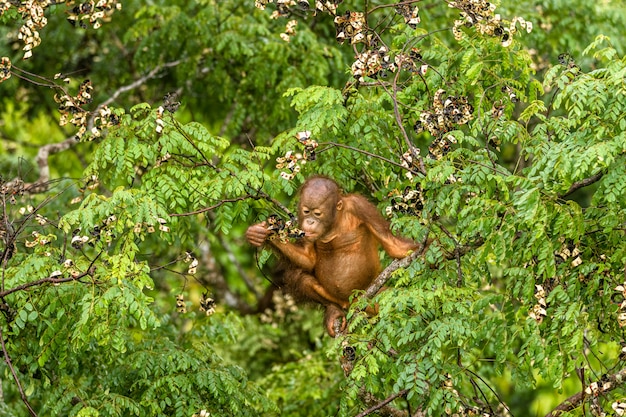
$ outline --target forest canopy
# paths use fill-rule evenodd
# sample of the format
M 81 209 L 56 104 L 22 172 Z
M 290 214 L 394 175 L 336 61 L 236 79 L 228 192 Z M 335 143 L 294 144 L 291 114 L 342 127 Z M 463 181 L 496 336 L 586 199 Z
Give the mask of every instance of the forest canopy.
M 626 3 L 622 0 L 552 0 L 548 1 L 416 0 L 399 2 L 335 0 L 11 1 L 0 1 L 0 412 L 1 416 L 404 416 L 620 416 L 626 414 L 626 132 Z M 355 291 L 344 331 L 334 339 L 325 334 L 320 306 L 299 303 L 274 286 L 278 258 L 270 247 L 255 248 L 245 240 L 247 226 L 272 219 L 284 240 L 296 223 L 298 188 L 312 175 L 330 176 L 348 193 L 358 193 L 372 202 L 396 235 L 430 245 L 396 261 L 380 251 L 382 291 Z M 377 314 L 367 314 L 367 305 L 377 305 Z

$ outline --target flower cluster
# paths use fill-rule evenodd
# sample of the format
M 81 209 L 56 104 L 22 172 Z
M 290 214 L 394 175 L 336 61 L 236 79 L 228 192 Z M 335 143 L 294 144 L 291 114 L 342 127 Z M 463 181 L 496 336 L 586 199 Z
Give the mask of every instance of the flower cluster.
M 24 59 L 29 59 L 32 55 L 32 50 L 42 42 L 38 30 L 46 26 L 48 20 L 44 15 L 44 8 L 55 2 L 43 1 L 27 1 L 18 6 L 18 11 L 22 16 L 24 23 L 19 30 L 18 37 L 24 44 L 23 50 L 25 50 Z M 6 1 L 0 8 L 3 12 L 9 8 L 13 2 Z
M 285 28 L 285 32 L 281 33 L 280 36 L 285 42 L 290 42 L 292 36 L 295 36 L 296 32 L 297 20 L 292 20 L 288 21 Z
M 411 149 L 403 154 L 401 161 L 401 166 L 407 170 L 406 175 L 409 180 L 413 180 L 413 174 L 411 171 L 417 170 L 419 168 L 418 164 L 420 163 L 420 149 L 415 147 L 411 144 Z
M 187 309 L 186 304 L 184 300 L 184 296 L 183 294 L 180 294 L 176 295 L 176 311 L 183 314 L 187 312 Z
M 626 325 L 626 282 L 622 283 L 624 284 L 618 285 L 614 290 L 620 292 L 623 298 L 623 300 L 620 305 L 619 310 L 618 319 L 618 323 L 620 327 L 625 327 Z
M 7 57 L 2 57 L 0 60 L 0 83 L 10 78 L 11 74 L 11 67 L 12 65 L 10 59 Z
M 560 250 L 555 252 L 555 262 L 558 264 L 567 261 L 571 260 L 569 264 L 573 267 L 576 267 L 582 264 L 581 252 L 576 246 L 571 244 L 563 243 L 563 244 Z
M 307 11 L 310 7 L 309 1 L 305 0 L 301 0 L 297 1 L 293 0 L 255 0 L 255 6 L 261 10 L 265 10 L 268 4 L 276 3 L 276 8 L 270 17 L 273 19 L 277 19 L 281 17 L 287 17 L 292 15 L 293 9 L 298 9 L 302 11 Z
M 615 412 L 616 417 L 617 416 L 625 416 L 626 414 L 626 400 L 624 399 L 617 401 L 612 403 L 612 408 Z
M 103 106 L 98 109 L 95 117 L 94 118 L 93 126 L 91 130 L 91 139 L 101 137 L 103 131 L 108 128 L 119 124 L 120 120 L 118 116 L 112 112 L 112 110 L 106 106 Z
M 272 327 L 277 327 L 279 323 L 284 321 L 289 313 L 294 313 L 298 311 L 298 308 L 293 297 L 290 295 L 277 290 L 272 293 L 272 300 L 274 307 L 274 309 L 267 308 L 260 316 L 261 322 L 272 325 Z
M 391 58 L 387 47 L 383 46 L 376 50 L 366 50 L 363 52 L 356 55 L 356 59 L 351 68 L 351 71 L 354 77 L 363 82 L 365 77 L 370 77 L 374 78 L 380 75 L 385 77 L 387 69 L 388 71 L 395 72 L 397 68 L 396 63 Z
M 354 12 L 346 11 L 345 14 L 336 16 L 334 20 L 336 31 L 336 38 L 339 43 L 343 43 L 345 40 L 349 40 L 351 44 L 366 42 L 366 37 L 363 30 L 366 28 L 366 23 L 364 13 L 360 12 Z
M 423 76 L 427 73 L 428 65 L 424 63 L 420 50 L 416 48 L 412 48 L 409 54 L 399 54 L 395 56 L 394 61 L 397 67 L 410 72 L 418 73 Z
M 69 123 L 79 128 L 77 135 L 78 138 L 82 138 L 87 129 L 87 125 L 88 117 L 90 113 L 82 108 L 85 105 L 91 103 L 93 98 L 91 94 L 93 87 L 89 80 L 85 80 L 80 85 L 77 95 L 73 97 L 66 93 L 60 95 L 56 93 L 54 97 L 55 102 L 59 103 L 59 109 L 61 116 L 59 124 L 63 126 Z
M 101 21 L 110 21 L 111 16 L 115 10 L 119 10 L 122 8 L 122 4 L 116 0 L 100 0 L 98 1 L 87 1 L 74 7 L 69 11 L 67 20 L 74 26 L 78 25 L 83 28 L 87 27 L 85 21 L 88 21 L 91 26 L 95 29 L 98 29 L 101 25 Z M 65 2 L 68 6 L 73 4 L 73 1 Z
M 472 119 L 474 110 L 472 105 L 468 101 L 467 97 L 461 96 L 448 96 L 444 98 L 445 90 L 439 89 L 434 95 L 433 106 L 430 110 L 422 112 L 419 119 L 414 126 L 415 132 L 420 133 L 426 129 L 433 137 L 441 137 L 446 133 L 454 129 L 456 126 L 466 124 Z
M 406 24 L 414 30 L 420 22 L 419 12 L 419 8 L 417 6 L 413 7 L 409 4 L 404 4 L 400 3 L 395 8 L 396 12 L 404 17 Z
M 417 187 L 413 188 L 409 186 L 405 187 L 404 191 L 401 194 L 398 190 L 394 190 L 389 196 L 393 196 L 390 201 L 390 205 L 386 209 L 386 213 L 389 217 L 395 212 L 417 216 L 419 216 L 424 206 L 424 199 L 421 186 L 418 183 Z
M 210 297 L 205 293 L 203 293 L 200 300 L 200 305 L 199 310 L 204 313 L 208 316 L 209 316 L 215 313 L 215 306 L 216 304 L 214 299 Z
M 315 12 L 326 12 L 331 14 L 332 15 L 336 15 L 338 6 L 343 0 L 339 0 L 325 1 L 316 0 L 316 4 L 315 8 L 316 8 Z
M 24 44 L 24 59 L 31 58 L 33 49 L 42 42 L 38 31 L 47 25 L 47 19 L 45 16 L 45 11 L 48 7 L 56 5 L 62 2 L 50 0 L 38 0 L 20 1 L 4 0 L 0 2 L 0 15 L 12 7 L 17 7 L 17 12 L 21 15 L 24 22 L 18 33 L 18 37 Z M 74 25 L 78 24 L 80 27 L 86 27 L 85 21 L 87 21 L 96 29 L 101 26 L 101 21 L 108 21 L 115 10 L 121 9 L 121 3 L 117 0 L 109 0 L 87 1 L 75 6 L 75 0 L 66 0 L 65 3 L 68 8 L 68 21 Z
M 295 220 L 290 220 L 286 221 L 278 216 L 276 215 L 272 215 L 267 218 L 268 229 L 270 232 L 269 239 L 272 240 L 278 239 L 283 243 L 287 242 L 289 238 L 301 238 L 305 236 L 305 232 L 295 226 Z
M 429 146 L 429 157 L 436 160 L 440 160 L 451 151 L 451 145 L 457 142 L 455 137 L 451 135 L 447 135 L 444 137 L 438 137 L 433 140 Z
M 110 245 L 116 237 L 114 230 L 117 221 L 117 217 L 114 215 L 110 215 L 99 224 L 101 225 L 95 225 L 92 229 L 87 232 L 83 232 L 80 228 L 74 230 L 72 233 L 71 245 L 76 249 L 80 249 L 87 243 L 93 247 L 97 242 L 102 241 L 107 245 Z
M 541 323 L 548 312 L 546 312 L 547 304 L 545 299 L 546 295 L 546 292 L 542 285 L 535 285 L 536 289 L 534 297 L 536 298 L 537 302 L 529 313 L 530 317 L 537 321 L 537 323 Z
M 512 35 L 517 32 L 517 23 L 529 33 L 532 29 L 532 23 L 527 21 L 520 17 L 515 17 L 510 23 L 503 21 L 500 15 L 495 13 L 496 5 L 485 0 L 457 0 L 448 2 L 449 7 L 460 9 L 460 19 L 454 21 L 453 32 L 456 39 L 460 40 L 463 36 L 460 28 L 464 26 L 469 27 L 475 27 L 480 34 L 499 37 L 505 47 L 512 43 Z
M 187 274 L 191 275 L 195 275 L 197 271 L 197 268 L 199 264 L 199 262 L 197 258 L 195 258 L 191 252 L 186 252 L 184 262 L 185 262 L 189 264 L 187 272 Z
M 312 161 L 316 159 L 316 153 L 315 149 L 318 147 L 318 143 L 314 140 L 310 138 L 312 132 L 308 131 L 301 131 L 296 134 L 299 143 L 304 146 L 304 152 L 296 152 L 289 150 L 284 157 L 280 157 L 276 159 L 277 163 L 276 168 L 281 170 L 287 168 L 288 171 L 281 172 L 280 176 L 284 179 L 289 180 L 293 179 L 300 170 L 302 165 L 306 164 L 307 161 Z
M 135 234 L 139 234 L 145 228 L 148 233 L 154 233 L 156 230 L 153 223 L 149 223 L 145 222 L 141 223 L 139 222 L 134 225 L 133 231 Z M 167 225 L 166 220 L 155 216 L 155 219 L 159 225 L 159 230 L 166 233 L 170 231 L 170 229 Z

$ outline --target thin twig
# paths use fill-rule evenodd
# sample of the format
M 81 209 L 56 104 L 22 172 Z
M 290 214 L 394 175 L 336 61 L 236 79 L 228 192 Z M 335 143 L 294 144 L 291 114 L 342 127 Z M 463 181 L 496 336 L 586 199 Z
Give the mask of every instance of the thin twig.
M 504 406 L 511 416 L 511 411 L 500 396 L 482 377 L 476 373 L 469 369 L 464 367 L 463 370 L 471 374 L 476 378 L 480 380 L 492 393 L 497 399 L 502 406 Z M 480 388 L 476 385 L 476 389 L 480 390 L 481 394 L 487 403 L 493 414 L 493 410 L 486 397 Z M 476 382 L 472 381 L 473 385 Z
M 364 417 L 382 408 L 388 404 L 396 399 L 405 395 L 408 393 L 408 389 L 404 389 L 404 390 L 392 395 L 379 403 L 369 408 L 356 416 L 354 417 Z
M 401 132 L 406 145 L 413 158 L 418 162 L 418 167 L 420 171 L 423 175 L 426 175 L 426 171 L 424 167 L 421 157 L 415 152 L 415 147 L 412 143 L 404 127 L 399 109 L 397 94 L 398 93 L 397 82 L 401 72 L 399 68 L 393 80 L 392 89 L 391 94 L 386 86 L 382 86 L 385 91 L 391 96 L 393 103 L 394 114 L 397 125 Z
M 416 171 L 412 170 L 401 164 L 379 155 L 360 149 L 347 145 L 341 143 L 331 142 L 325 142 L 321 145 L 329 145 L 334 147 L 338 147 L 351 150 L 383 161 L 387 163 L 398 167 L 406 170 L 413 174 L 417 175 L 421 175 L 423 173 Z
M 626 380 L 626 367 L 615 374 L 609 375 L 604 375 L 600 380 L 589 385 L 584 389 L 576 394 L 572 395 L 547 414 L 546 417 L 556 417 L 565 412 L 568 412 L 577 408 L 582 405 L 587 395 L 586 392 L 590 392 L 594 396 L 606 393 L 615 389 L 623 385 Z
M 0 326 L 0 341 L 6 364 L 7 364 L 12 374 L 17 386 L 21 396 L 22 400 L 26 406 L 31 416 L 37 417 L 37 414 L 34 410 L 30 404 L 21 384 L 18 377 L 13 365 L 9 354 L 6 348 L 4 340 L 4 336 L 2 332 L 2 326 Z
M 409 5 L 414 3 L 418 3 L 422 0 L 409 0 L 411 1 L 406 1 L 390 4 L 385 4 L 376 6 L 369 10 L 369 13 L 376 11 L 378 9 L 392 7 L 396 7 L 404 5 Z
M 127 85 L 123 86 L 118 89 L 106 100 L 96 107 L 95 111 L 92 113 L 96 114 L 101 108 L 110 104 L 116 100 L 120 95 L 128 91 L 130 91 L 142 85 L 149 80 L 156 77 L 156 76 L 161 70 L 179 65 L 183 61 L 179 60 L 165 63 L 154 68 L 144 76 Z
M 247 199 L 257 199 L 257 197 L 249 195 L 242 196 L 230 199 L 225 199 L 211 206 L 205 207 L 191 212 L 179 213 L 170 213 L 169 216 L 172 217 L 179 217 L 190 216 L 207 212 L 215 209 L 227 203 L 229 203 L 246 200 Z

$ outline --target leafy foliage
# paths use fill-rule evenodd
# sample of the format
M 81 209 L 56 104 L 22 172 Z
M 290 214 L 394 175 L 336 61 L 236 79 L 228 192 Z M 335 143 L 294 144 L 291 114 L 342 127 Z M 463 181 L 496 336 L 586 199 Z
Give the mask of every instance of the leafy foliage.
M 181 1 L 126 4 L 98 31 L 61 21 L 68 17 L 47 5 L 46 23 L 29 42 L 42 43 L 27 61 L 18 62 L 24 42 L 15 35 L 29 15 L 21 1 L 0 4 L 10 50 L 0 67 L 3 106 L 0 134 L 2 177 L 0 327 L 4 360 L 0 411 L 8 414 L 91 416 L 196 415 L 329 415 L 528 415 L 563 412 L 567 415 L 623 415 L 626 308 L 624 225 L 626 221 L 626 99 L 622 33 L 614 29 L 625 19 L 622 2 L 594 3 L 575 1 L 504 4 L 462 0 L 444 3 L 410 2 Z M 297 186 L 313 172 L 333 176 L 347 191 L 364 193 L 388 215 L 395 231 L 421 242 L 433 240 L 426 252 L 408 266 L 394 270 L 385 290 L 371 300 L 358 294 L 348 316 L 348 333 L 333 341 L 323 336 L 318 312 L 268 291 L 263 275 L 272 280 L 272 253 L 243 246 L 243 232 L 249 223 L 276 214 L 287 220 L 292 214 Z M 75 23 L 90 15 L 86 2 L 72 16 Z M 380 314 L 369 318 L 362 310 L 375 301 Z M 56 99 L 41 93 L 41 84 L 57 91 Z M 68 127 L 58 128 L 57 107 Z

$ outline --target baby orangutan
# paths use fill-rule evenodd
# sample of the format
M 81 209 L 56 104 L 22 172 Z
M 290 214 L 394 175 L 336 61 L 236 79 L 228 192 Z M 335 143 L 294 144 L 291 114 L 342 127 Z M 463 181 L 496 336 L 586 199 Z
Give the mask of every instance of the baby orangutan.
M 350 296 L 354 290 L 365 290 L 379 274 L 381 270 L 378 252 L 379 244 L 392 258 L 402 258 L 421 246 L 408 239 L 394 236 L 390 230 L 389 224 L 366 198 L 357 194 L 343 194 L 335 180 L 320 176 L 315 176 L 308 179 L 301 188 L 298 209 L 299 226 L 305 233 L 304 239 L 295 243 L 270 240 L 270 244 L 283 255 L 289 263 L 283 274 L 284 290 L 300 301 L 314 301 L 326 307 L 325 326 L 331 338 L 335 336 L 334 321 L 341 319 L 341 331 L 345 330 L 345 312 L 348 308 Z M 265 221 L 249 227 L 246 233 L 247 242 L 257 247 L 263 245 L 270 233 Z

